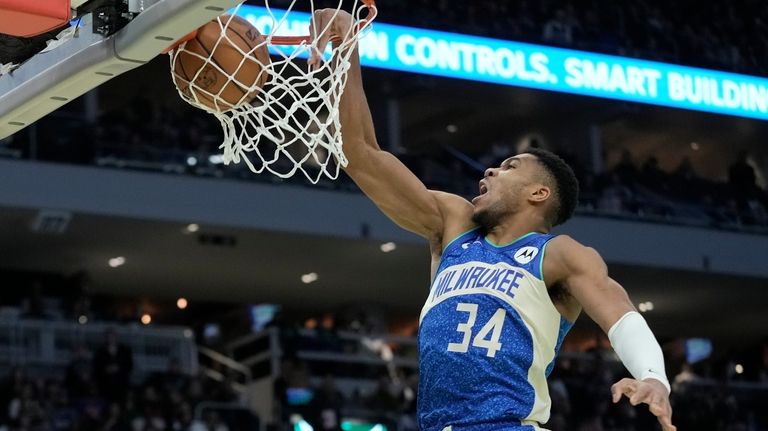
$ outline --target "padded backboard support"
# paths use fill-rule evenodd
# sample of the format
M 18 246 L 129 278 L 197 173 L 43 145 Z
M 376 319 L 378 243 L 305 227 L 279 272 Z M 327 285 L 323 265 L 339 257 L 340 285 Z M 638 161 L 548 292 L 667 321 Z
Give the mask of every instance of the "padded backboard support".
M 70 0 L 0 0 L 0 33 L 23 37 L 29 37 L 38 35 L 52 30 L 62 26 L 69 21 L 71 12 Z
M 55 49 L 37 54 L 11 73 L 0 76 L 0 139 L 15 133 L 47 114 L 112 78 L 144 64 L 156 56 L 178 39 L 239 4 L 243 0 L 160 0 L 135 17 L 131 22 L 111 36 L 105 37 L 92 31 L 92 14 L 83 16 L 77 36 Z

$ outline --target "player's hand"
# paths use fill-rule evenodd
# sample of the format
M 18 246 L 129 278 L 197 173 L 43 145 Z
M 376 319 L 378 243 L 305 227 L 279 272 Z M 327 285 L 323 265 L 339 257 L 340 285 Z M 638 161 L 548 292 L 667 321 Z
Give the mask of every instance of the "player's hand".
M 332 41 L 336 44 L 354 36 L 354 19 L 351 14 L 343 10 L 329 8 L 327 9 L 320 9 L 315 11 L 310 23 L 310 29 L 311 41 L 313 48 L 308 63 L 312 67 L 319 65 L 328 42 Z M 317 33 L 321 36 L 317 39 Z
M 633 379 L 625 378 L 611 386 L 612 398 L 614 403 L 620 402 L 622 395 L 626 395 L 633 406 L 643 403 L 648 404 L 650 412 L 656 416 L 664 431 L 676 431 L 676 427 L 671 422 L 672 411 L 669 399 L 669 395 L 665 386 L 659 381 L 655 379 L 647 379 L 640 381 Z

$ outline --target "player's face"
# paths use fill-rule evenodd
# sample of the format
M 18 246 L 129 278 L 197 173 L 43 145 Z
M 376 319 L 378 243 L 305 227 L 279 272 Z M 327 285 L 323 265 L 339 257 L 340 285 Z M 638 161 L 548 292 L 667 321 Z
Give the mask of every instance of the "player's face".
M 473 220 L 484 228 L 489 229 L 494 227 L 503 221 L 503 219 L 517 213 L 526 201 L 527 188 L 532 185 L 537 177 L 537 163 L 534 156 L 529 154 L 521 154 L 507 159 L 498 167 L 486 169 L 484 177 L 479 184 L 479 195 L 471 201 L 475 207 Z

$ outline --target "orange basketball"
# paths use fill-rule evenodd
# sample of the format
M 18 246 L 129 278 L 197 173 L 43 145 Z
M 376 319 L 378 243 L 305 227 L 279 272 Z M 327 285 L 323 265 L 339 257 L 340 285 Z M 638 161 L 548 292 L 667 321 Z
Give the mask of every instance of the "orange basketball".
M 267 81 L 269 75 L 262 65 L 268 65 L 270 60 L 267 46 L 263 43 L 264 37 L 246 20 L 236 16 L 224 15 L 199 28 L 194 38 L 188 40 L 181 51 L 175 56 L 173 70 L 175 83 L 181 91 L 192 99 L 214 110 L 222 112 L 252 101 Z M 222 26 L 226 26 L 226 38 L 222 34 Z M 257 60 L 248 58 L 245 54 L 249 54 Z M 193 79 L 195 84 L 190 85 Z

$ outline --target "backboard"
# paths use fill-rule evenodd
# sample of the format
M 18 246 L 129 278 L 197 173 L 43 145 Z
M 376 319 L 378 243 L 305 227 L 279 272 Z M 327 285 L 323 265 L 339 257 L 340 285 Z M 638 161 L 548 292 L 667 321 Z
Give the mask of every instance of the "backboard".
M 68 34 L 59 37 L 60 41 L 55 48 L 41 52 L 24 62 L 11 72 L 0 76 L 0 140 L 15 133 L 47 114 L 114 77 L 144 64 L 159 54 L 175 41 L 191 31 L 239 4 L 240 0 L 132 0 L 128 2 L 129 12 L 121 14 L 121 18 L 130 21 L 114 33 L 105 35 L 98 25 L 105 18 L 99 15 L 98 9 L 81 15 L 73 22 Z M 75 1 L 82 10 L 89 2 Z M 91 0 L 107 5 L 111 0 Z

